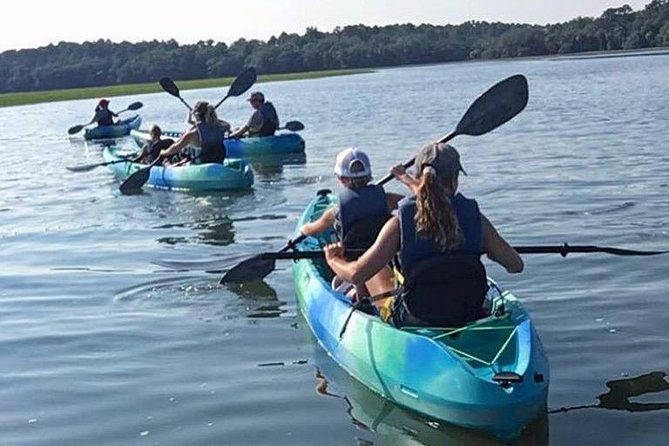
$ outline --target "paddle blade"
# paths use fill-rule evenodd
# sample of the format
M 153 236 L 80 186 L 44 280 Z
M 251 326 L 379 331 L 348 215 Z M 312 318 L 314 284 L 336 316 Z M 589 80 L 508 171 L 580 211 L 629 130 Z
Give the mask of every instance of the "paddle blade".
M 248 90 L 256 81 L 257 77 L 257 73 L 254 67 L 250 67 L 245 70 L 234 80 L 229 89 L 227 96 L 238 96 L 242 94 Z
M 147 182 L 150 176 L 151 165 L 139 170 L 135 172 L 128 177 L 122 182 L 120 186 L 120 190 L 122 194 L 135 194 L 141 191 L 142 186 Z
M 75 134 L 82 130 L 84 127 L 84 125 L 76 125 L 68 129 L 68 134 L 71 135 Z
M 301 122 L 297 121 L 290 121 L 285 124 L 285 128 L 290 131 L 296 132 L 304 129 L 304 125 Z
M 527 79 L 522 75 L 518 74 L 501 81 L 496 84 L 475 100 L 462 118 L 453 132 L 453 136 L 462 134 L 474 136 L 481 135 L 490 131 L 510 120 L 524 109 L 528 101 L 529 95 Z
M 130 104 L 127 108 L 129 110 L 137 110 L 143 107 L 143 103 L 138 101 Z
M 241 262 L 224 274 L 219 283 L 221 284 L 230 283 L 239 283 L 262 279 L 272 272 L 275 268 L 275 258 L 263 258 L 263 255 L 257 255 Z
M 96 163 L 98 164 L 83 165 L 79 166 L 66 167 L 67 170 L 74 172 L 83 172 L 90 171 L 102 165 L 104 165 L 100 163 Z
M 180 97 L 180 93 L 179 89 L 170 77 L 164 77 L 159 80 L 159 83 L 162 88 L 165 91 L 171 95 L 176 97 Z

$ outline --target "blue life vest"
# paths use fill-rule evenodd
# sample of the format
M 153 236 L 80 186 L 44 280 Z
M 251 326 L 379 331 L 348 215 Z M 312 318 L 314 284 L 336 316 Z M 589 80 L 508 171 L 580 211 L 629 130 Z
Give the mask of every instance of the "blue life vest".
M 201 122 L 196 125 L 199 137 L 201 150 L 200 155 L 200 163 L 223 163 L 226 156 L 226 150 L 223 142 L 224 134 L 222 128 L 217 124 L 211 125 Z
M 459 245 L 450 252 L 443 252 L 434 240 L 417 236 L 415 219 L 416 211 L 416 200 L 414 196 L 403 199 L 398 206 L 401 240 L 399 259 L 405 279 L 404 288 L 400 303 L 405 305 L 410 314 L 429 324 L 441 326 L 456 326 L 478 318 L 487 290 L 487 280 L 485 270 L 480 260 L 482 252 L 483 232 L 480 210 L 475 200 L 468 199 L 460 194 L 456 194 L 451 200 L 463 237 Z
M 339 195 L 339 206 L 335 221 L 335 227 L 345 249 L 368 249 L 374 242 L 380 230 L 391 215 L 387 203 L 384 189 L 380 186 L 374 185 L 367 185 L 357 189 L 345 188 Z M 346 257 L 350 260 L 357 258 L 360 254 Z
M 270 136 L 274 135 L 279 126 L 279 121 L 277 113 L 272 103 L 267 101 L 263 103 L 259 110 L 263 117 L 263 124 L 261 128 L 255 136 Z

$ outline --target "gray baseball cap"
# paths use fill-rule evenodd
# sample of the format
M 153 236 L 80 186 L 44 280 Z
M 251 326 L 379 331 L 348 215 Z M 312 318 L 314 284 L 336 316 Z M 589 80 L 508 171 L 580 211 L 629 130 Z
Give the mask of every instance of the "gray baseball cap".
M 460 170 L 465 175 L 467 175 L 460 161 L 460 156 L 456 149 L 445 143 L 429 143 L 420 150 L 415 159 L 415 165 L 419 173 L 426 166 L 432 166 L 436 171 L 438 176 L 444 178 L 456 176 Z

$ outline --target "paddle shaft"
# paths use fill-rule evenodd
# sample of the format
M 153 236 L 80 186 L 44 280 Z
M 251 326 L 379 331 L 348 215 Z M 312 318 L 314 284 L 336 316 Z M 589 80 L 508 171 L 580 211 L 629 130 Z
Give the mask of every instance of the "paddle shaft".
M 640 256 L 657 255 L 669 253 L 669 251 L 640 251 L 609 247 L 601 247 L 593 245 L 578 245 L 572 246 L 566 244 L 562 245 L 530 246 L 518 246 L 513 248 L 522 254 L 548 254 L 555 253 L 560 254 L 564 257 L 570 253 L 595 253 L 599 252 L 617 255 L 630 256 Z M 293 260 L 306 259 L 320 259 L 325 258 L 325 252 L 321 250 L 311 251 L 304 251 L 286 252 L 283 250 L 279 252 L 270 252 L 258 254 L 255 258 L 266 260 L 282 260 L 289 259 Z M 348 253 L 354 254 L 366 252 L 365 250 L 355 249 L 345 251 Z

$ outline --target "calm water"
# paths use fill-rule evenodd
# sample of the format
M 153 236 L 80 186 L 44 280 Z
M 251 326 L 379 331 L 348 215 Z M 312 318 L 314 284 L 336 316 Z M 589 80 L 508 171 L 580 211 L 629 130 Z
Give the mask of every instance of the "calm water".
M 104 167 L 87 173 L 70 173 L 64 167 L 101 161 L 101 146 L 66 137 L 66 128 L 88 120 L 94 100 L 53 103 L 0 109 L 0 142 L 3 164 L 0 209 L 0 445 L 382 445 L 498 445 L 485 435 L 428 421 L 381 400 L 344 375 L 315 344 L 296 308 L 289 262 L 281 263 L 264 284 L 235 288 L 218 286 L 219 274 L 168 270 L 151 264 L 152 259 L 203 260 L 280 248 L 292 233 L 297 217 L 318 188 L 337 187 L 331 170 L 335 153 L 352 144 L 369 151 L 379 178 L 393 164 L 407 160 L 422 144 L 451 131 L 468 105 L 491 84 L 511 74 L 523 73 L 529 78 L 531 97 L 526 111 L 488 136 L 456 138 L 468 175 L 460 184 L 464 193 L 477 198 L 483 210 L 512 244 L 592 244 L 640 249 L 669 249 L 669 112 L 669 56 L 593 60 L 487 62 L 389 69 L 366 75 L 259 85 L 277 107 L 283 120 L 299 119 L 306 125 L 307 163 L 257 164 L 255 188 L 249 193 L 198 195 L 150 190 L 139 196 L 120 196 L 117 183 Z M 669 393 L 664 376 L 669 369 L 667 277 L 669 257 L 641 258 L 588 254 L 562 258 L 556 255 L 525 256 L 526 272 L 512 277 L 491 264 L 488 273 L 520 297 L 534 318 L 551 361 L 550 414 L 531 428 L 519 444 L 667 445 Z M 143 121 L 174 129 L 184 128 L 185 108 L 173 97 L 164 93 L 111 99 L 117 110 L 136 100 L 144 101 Z M 221 106 L 221 115 L 238 125 L 249 115 L 248 103 L 234 97 Z M 183 92 L 186 101 L 221 99 L 224 88 Z M 596 398 L 608 392 L 607 383 L 617 391 L 616 398 Z

